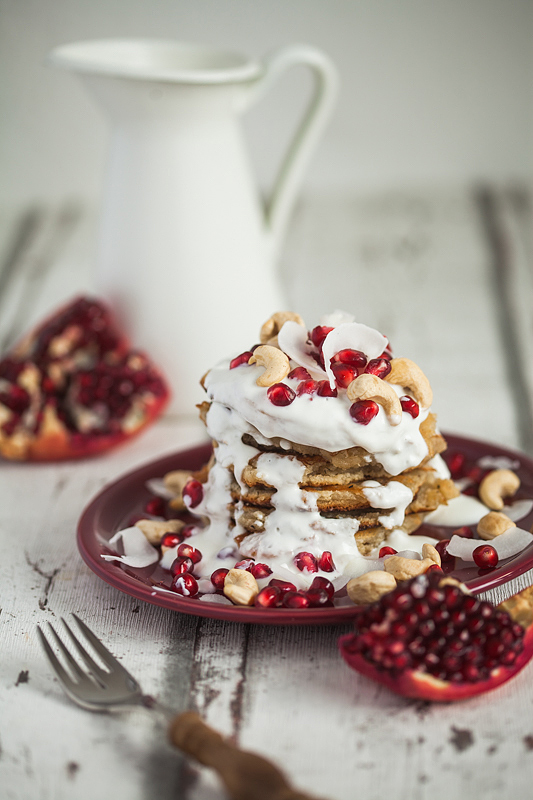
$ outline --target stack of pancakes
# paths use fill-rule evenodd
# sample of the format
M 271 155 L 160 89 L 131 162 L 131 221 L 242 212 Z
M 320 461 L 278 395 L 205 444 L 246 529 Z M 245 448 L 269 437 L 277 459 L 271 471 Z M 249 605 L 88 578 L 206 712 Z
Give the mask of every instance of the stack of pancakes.
M 431 460 L 446 449 L 446 442 L 435 426 L 435 417 L 431 412 L 419 427 L 428 448 L 428 454 L 419 465 L 394 476 L 389 475 L 373 455 L 360 446 L 334 452 L 272 438 L 266 445 L 263 436 L 257 442 L 251 434 L 244 434 L 242 440 L 244 444 L 252 446 L 257 452 L 243 469 L 241 476 L 235 476 L 232 466 L 228 468 L 231 476 L 231 502 L 232 520 L 239 523 L 235 530 L 235 540 L 241 548 L 249 535 L 263 533 L 267 516 L 274 510 L 273 499 L 276 489 L 261 480 L 257 462 L 262 453 L 275 453 L 282 457 L 296 459 L 303 465 L 304 471 L 299 487 L 309 500 L 309 508 L 316 508 L 323 517 L 331 519 L 350 519 L 354 521 L 354 536 L 361 555 L 368 555 L 385 540 L 391 529 L 382 522 L 394 509 L 373 508 L 365 496 L 364 483 L 371 480 L 385 486 L 391 481 L 402 483 L 412 491 L 413 499 L 407 508 L 403 522 L 395 526 L 410 534 L 421 525 L 426 514 L 459 494 L 453 482 L 439 474 L 430 464 Z M 207 401 L 200 406 L 201 416 L 204 420 L 210 405 Z M 254 556 L 254 551 L 244 546 L 248 556 Z

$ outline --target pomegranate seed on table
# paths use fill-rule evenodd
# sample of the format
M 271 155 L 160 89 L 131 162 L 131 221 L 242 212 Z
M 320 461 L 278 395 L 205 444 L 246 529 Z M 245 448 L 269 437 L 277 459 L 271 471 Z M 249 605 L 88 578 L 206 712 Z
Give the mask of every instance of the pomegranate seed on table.
M 300 571 L 313 573 L 318 571 L 318 565 L 316 557 L 312 554 L 308 552 L 303 551 L 295 555 L 294 562 L 296 566 Z
M 331 369 L 335 377 L 336 384 L 338 388 L 347 388 L 356 377 L 358 372 L 356 368 L 340 362 L 332 363 Z
M 378 414 L 379 410 L 378 404 L 371 400 L 360 400 L 353 403 L 350 407 L 349 412 L 354 421 L 360 424 L 365 425 L 369 424 L 372 419 Z
M 285 384 L 281 383 L 275 383 L 267 389 L 267 394 L 268 398 L 272 404 L 281 407 L 290 405 L 294 401 L 296 394 L 292 389 Z
M 324 551 L 319 559 L 318 564 L 320 570 L 326 572 L 332 572 L 336 569 L 331 552 L 329 551 Z
M 249 360 L 253 355 L 252 351 L 245 351 L 234 358 L 230 362 L 230 369 L 234 369 L 244 364 L 248 364 Z
M 488 544 L 484 544 L 474 549 L 472 556 L 476 565 L 481 568 L 492 569 L 497 566 L 499 559 L 498 554 L 494 547 Z
M 408 413 L 415 419 L 419 416 L 419 411 L 420 411 L 418 403 L 412 398 L 408 396 L 403 396 L 400 398 L 400 402 L 402 410 Z
M 372 374 L 379 378 L 384 379 L 391 371 L 392 367 L 389 359 L 380 357 L 381 358 L 372 359 L 369 361 L 364 371 L 368 374 Z
M 325 397 L 338 397 L 338 392 L 336 387 L 332 389 L 328 380 L 325 380 L 318 382 L 317 389 L 317 395 Z

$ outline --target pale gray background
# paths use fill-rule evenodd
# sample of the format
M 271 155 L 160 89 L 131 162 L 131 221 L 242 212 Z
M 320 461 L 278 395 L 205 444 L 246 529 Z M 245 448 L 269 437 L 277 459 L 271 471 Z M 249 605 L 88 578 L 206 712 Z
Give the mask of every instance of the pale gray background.
M 355 192 L 477 181 L 529 181 L 533 157 L 532 110 L 533 82 L 533 3 L 529 0 L 0 0 L 0 207 L 68 195 L 97 198 L 104 161 L 107 125 L 73 76 L 45 65 L 47 52 L 55 45 L 80 39 L 121 36 L 147 36 L 211 42 L 258 56 L 277 46 L 302 40 L 325 49 L 339 67 L 343 88 L 335 115 L 307 174 L 305 189 Z M 246 123 L 254 164 L 261 183 L 267 186 L 308 84 L 307 73 L 296 70 L 262 106 L 249 114 Z

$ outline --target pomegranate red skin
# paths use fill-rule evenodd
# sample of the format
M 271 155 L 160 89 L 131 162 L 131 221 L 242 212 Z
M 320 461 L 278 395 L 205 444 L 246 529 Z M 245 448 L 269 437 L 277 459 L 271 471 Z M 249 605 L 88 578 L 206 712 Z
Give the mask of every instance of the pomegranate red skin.
M 533 656 L 533 626 L 527 630 L 524 640 L 524 648 L 511 666 L 500 666 L 494 669 L 488 679 L 472 683 L 452 683 L 441 680 L 427 673 L 418 671 L 408 670 L 394 677 L 384 671 L 380 671 L 358 654 L 350 653 L 347 647 L 353 639 L 353 634 L 348 634 L 341 637 L 339 641 L 339 647 L 343 658 L 350 667 L 371 679 L 384 685 L 392 691 L 405 697 L 421 699 L 438 702 L 445 702 L 463 700 L 487 692 L 508 681 L 522 669 L 530 660 Z

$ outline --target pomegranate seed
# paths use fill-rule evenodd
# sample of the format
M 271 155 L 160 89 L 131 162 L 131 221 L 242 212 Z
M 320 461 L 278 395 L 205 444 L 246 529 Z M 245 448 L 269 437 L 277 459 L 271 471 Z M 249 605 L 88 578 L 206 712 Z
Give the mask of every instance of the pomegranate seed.
M 174 532 L 167 532 L 162 535 L 160 543 L 161 547 L 171 548 L 175 547 L 183 542 L 183 534 Z
M 200 562 L 202 558 L 202 554 L 200 550 L 197 549 L 186 543 L 183 543 L 178 546 L 178 551 L 177 549 L 178 556 L 182 556 L 190 558 L 195 564 Z
M 357 376 L 357 369 L 341 362 L 337 362 L 332 364 L 331 368 L 336 380 L 337 387 L 342 388 L 347 388 L 350 384 Z
M 393 548 L 388 546 L 383 546 L 379 551 L 379 558 L 382 558 L 388 555 L 393 555 L 397 554 L 398 551 Z
M 244 364 L 248 364 L 249 360 L 253 354 L 251 351 L 245 351 L 231 360 L 230 363 L 230 369 L 234 369 Z
M 194 567 L 194 563 L 191 558 L 182 556 L 177 558 L 173 561 L 171 565 L 170 572 L 174 575 L 180 575 L 192 572 Z
M 426 573 L 429 572 L 437 572 L 441 574 L 443 573 L 443 569 L 437 564 L 432 564 L 427 568 Z
M 463 538 L 474 539 L 474 534 L 472 530 L 469 526 L 461 526 L 461 527 L 453 531 L 453 535 L 459 536 Z
M 392 367 L 389 359 L 381 357 L 380 358 L 372 359 L 369 361 L 365 369 L 365 373 L 372 374 L 382 379 L 384 379 L 391 371 Z
M 336 569 L 331 552 L 329 551 L 324 551 L 320 557 L 318 564 L 320 570 L 329 573 L 335 571 Z
M 461 453 L 458 452 L 448 455 L 447 462 L 448 467 L 450 471 L 452 478 L 457 478 L 461 476 L 465 462 L 465 455 Z
M 260 591 L 256 597 L 254 603 L 255 605 L 267 608 L 272 607 L 278 607 L 282 605 L 283 593 L 278 586 L 267 586 Z
M 408 413 L 415 419 L 419 416 L 419 406 L 413 398 L 406 396 L 400 397 L 400 402 L 402 410 Z
M 263 563 L 259 563 L 253 565 L 250 570 L 251 573 L 256 580 L 262 579 L 267 577 L 272 573 L 272 569 L 267 565 Z
M 493 546 L 489 545 L 482 545 L 474 549 L 472 556 L 474 561 L 478 567 L 483 568 L 492 569 L 496 567 L 499 559 L 497 552 Z
M 184 526 L 181 530 L 181 535 L 182 535 L 184 539 L 189 538 L 196 532 L 199 530 L 197 526 L 193 524 L 191 524 Z
M 189 573 L 174 576 L 171 583 L 171 588 L 177 593 L 187 597 L 193 597 L 198 594 L 198 584 L 195 578 Z
M 371 400 L 359 400 L 352 404 L 349 411 L 352 418 L 359 424 L 366 425 L 378 414 L 379 408 L 378 404 Z
M 309 337 L 314 345 L 320 350 L 326 337 L 333 329 L 332 327 L 322 326 L 317 326 L 310 332 Z
M 200 504 L 203 498 L 203 486 L 201 482 L 192 478 L 186 484 L 183 489 L 182 494 L 184 501 L 189 508 L 195 508 Z
M 309 598 L 304 594 L 300 592 L 289 592 L 284 593 L 282 603 L 283 607 L 299 609 L 309 607 L 310 603 Z
M 301 396 L 305 394 L 312 394 L 316 392 L 318 384 L 314 380 L 310 379 L 310 380 L 303 381 L 297 386 L 296 392 L 297 396 Z
M 251 568 L 254 566 L 255 562 L 253 558 L 245 559 L 236 562 L 234 569 L 239 569 L 251 572 Z
M 297 554 L 294 558 L 294 562 L 297 568 L 302 571 L 313 573 L 318 571 L 318 565 L 316 557 L 308 552 L 304 551 Z
M 303 367 L 299 366 L 294 369 L 288 374 L 287 379 L 293 379 L 301 381 L 306 381 L 311 379 L 310 373 Z
M 219 568 L 214 571 L 211 575 L 211 581 L 217 590 L 223 590 L 224 586 L 225 578 L 229 571 L 228 569 L 223 568 Z
M 292 591 L 296 591 L 296 586 L 290 582 L 277 579 L 271 579 L 268 585 L 270 586 L 274 586 L 278 588 L 283 592 Z
M 288 406 L 293 402 L 296 396 L 295 392 L 288 386 L 282 383 L 277 383 L 270 386 L 267 391 L 268 398 L 273 405 L 278 406 Z
M 332 600 L 335 593 L 334 587 L 331 581 L 321 576 L 316 576 L 313 580 L 309 588 L 310 590 L 315 591 L 320 589 L 325 590 L 327 594 L 330 601 Z
M 315 607 L 319 607 L 324 606 L 330 604 L 330 599 L 328 594 L 326 590 L 321 588 L 315 589 L 309 588 L 306 593 L 306 596 L 309 602 L 310 606 Z
M 436 542 L 434 546 L 441 558 L 441 563 L 448 563 L 455 564 L 455 557 L 449 554 L 447 548 L 447 547 L 450 542 L 449 538 Z
M 328 380 L 323 380 L 318 383 L 317 394 L 324 397 L 337 397 L 338 393 L 336 388 L 332 389 Z
M 338 362 L 356 368 L 359 373 L 363 371 L 367 365 L 367 356 L 361 351 L 350 349 L 341 350 L 333 356 L 330 363 L 333 368 L 333 364 Z
M 146 513 L 152 516 L 165 516 L 166 512 L 166 502 L 161 498 L 157 497 L 153 497 L 145 504 L 144 509 Z

